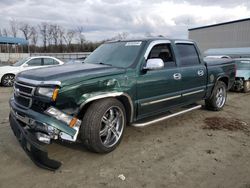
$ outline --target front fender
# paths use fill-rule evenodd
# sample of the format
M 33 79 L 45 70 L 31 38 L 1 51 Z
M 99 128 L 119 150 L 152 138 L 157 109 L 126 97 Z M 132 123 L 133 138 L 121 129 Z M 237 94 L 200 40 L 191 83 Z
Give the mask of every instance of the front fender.
M 84 94 L 82 97 L 82 99 L 78 113 L 80 113 L 83 108 L 89 103 L 97 100 L 102 99 L 113 97 L 126 97 L 126 98 L 128 101 L 130 106 L 131 114 L 130 121 L 132 121 L 134 112 L 134 107 L 133 102 L 131 98 L 127 93 L 119 91 L 111 91 L 109 92 L 97 92 Z

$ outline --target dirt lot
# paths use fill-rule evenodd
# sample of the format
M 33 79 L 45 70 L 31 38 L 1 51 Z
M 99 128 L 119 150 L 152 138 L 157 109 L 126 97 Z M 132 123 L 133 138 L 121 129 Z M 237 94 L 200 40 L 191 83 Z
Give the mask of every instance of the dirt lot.
M 0 88 L 0 154 L 1 158 L 0 163 L 0 187 L 30 187 L 34 188 L 39 187 L 150 187 L 169 187 L 173 188 L 177 187 L 194 188 L 198 187 L 209 188 L 250 188 L 250 138 L 248 129 L 250 128 L 250 94 L 234 93 L 230 93 L 224 111 L 218 112 L 213 112 L 202 109 L 144 128 L 127 127 L 124 138 L 120 146 L 113 152 L 109 154 L 103 155 L 96 154 L 89 152 L 80 145 L 70 145 L 54 144 L 49 147 L 50 157 L 63 161 L 63 165 L 61 169 L 56 172 L 52 172 L 41 169 L 35 166 L 26 155 L 19 145 L 9 126 L 8 119 L 8 99 L 12 89 Z M 124 181 L 117 177 L 122 173 L 126 178 Z M 216 124 L 221 125 L 216 128 Z

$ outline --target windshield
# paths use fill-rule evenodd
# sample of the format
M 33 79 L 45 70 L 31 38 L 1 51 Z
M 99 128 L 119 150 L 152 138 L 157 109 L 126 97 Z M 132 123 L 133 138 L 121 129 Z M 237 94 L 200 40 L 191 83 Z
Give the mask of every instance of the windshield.
M 31 58 L 29 57 L 25 58 L 24 58 L 18 61 L 14 64 L 11 66 L 20 66 L 28 60 Z
M 142 45 L 141 41 L 132 42 L 118 42 L 108 43 L 104 44 L 99 47 L 84 60 L 84 63 L 101 64 L 107 64 L 116 67 L 126 68 L 130 66 L 135 60 L 140 50 Z
M 235 62 L 237 63 L 237 69 L 246 69 L 250 70 L 250 60 L 239 60 Z

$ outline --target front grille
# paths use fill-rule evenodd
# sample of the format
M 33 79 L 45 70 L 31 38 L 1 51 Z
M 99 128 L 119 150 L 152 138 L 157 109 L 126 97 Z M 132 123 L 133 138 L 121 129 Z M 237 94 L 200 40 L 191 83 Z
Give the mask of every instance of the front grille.
M 30 108 L 32 105 L 32 96 L 33 96 L 35 91 L 35 87 L 33 87 L 28 85 L 22 84 L 15 82 L 14 89 L 14 94 L 15 102 L 19 105 L 26 108 Z

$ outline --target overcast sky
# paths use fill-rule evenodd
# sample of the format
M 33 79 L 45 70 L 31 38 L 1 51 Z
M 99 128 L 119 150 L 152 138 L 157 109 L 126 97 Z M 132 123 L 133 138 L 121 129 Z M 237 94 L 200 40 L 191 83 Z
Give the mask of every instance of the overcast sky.
M 10 19 L 15 19 L 20 22 L 27 22 L 36 25 L 42 22 L 46 22 L 57 23 L 65 27 L 74 29 L 78 26 L 83 26 L 85 30 L 84 34 L 87 40 L 95 41 L 110 38 L 121 32 L 128 32 L 130 37 L 143 36 L 147 33 L 153 35 L 161 35 L 178 38 L 187 38 L 187 28 L 228 21 L 250 17 L 250 0 L 188 0 L 177 0 L 173 1 L 163 0 L 60 0 L 4 0 L 0 0 L 0 27 L 6 27 Z

